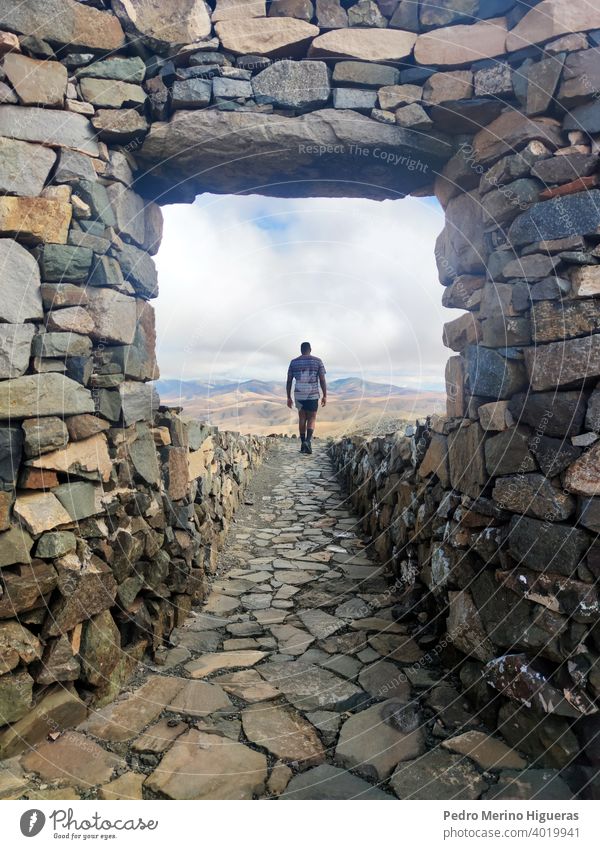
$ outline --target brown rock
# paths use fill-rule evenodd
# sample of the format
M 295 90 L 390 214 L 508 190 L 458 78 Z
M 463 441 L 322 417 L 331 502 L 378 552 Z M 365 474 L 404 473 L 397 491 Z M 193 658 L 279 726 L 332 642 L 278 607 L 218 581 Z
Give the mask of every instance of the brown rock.
M 26 665 L 41 657 L 41 644 L 37 638 L 17 621 L 0 622 L 0 676 L 12 670 L 22 661 Z
M 46 469 L 96 480 L 108 481 L 113 467 L 109 454 L 106 435 L 99 433 L 86 439 L 69 444 L 64 448 L 48 453 L 43 454 L 40 458 L 30 461 L 30 465 L 35 468 Z
M 269 653 L 263 651 L 249 650 L 245 651 L 216 652 L 211 654 L 206 654 L 186 665 L 186 669 L 192 678 L 203 678 L 215 671 L 222 669 L 229 669 L 239 667 L 249 667 L 253 666 L 265 657 Z
M 109 423 L 95 415 L 87 414 L 80 414 L 82 415 L 68 417 L 65 421 L 69 438 L 73 441 L 82 440 L 109 429 Z
M 109 144 L 126 144 L 142 137 L 148 130 L 148 123 L 145 117 L 134 109 L 103 109 L 97 110 L 91 122 L 101 140 Z
M 43 636 L 57 636 L 73 629 L 75 625 L 112 606 L 116 592 L 116 583 L 107 565 L 92 555 L 91 561 L 82 567 L 75 556 L 73 565 L 78 567 L 76 572 L 73 567 L 59 571 L 58 587 L 62 596 L 52 604 L 42 630 Z
M 503 156 L 513 154 L 533 141 L 542 141 L 551 151 L 562 145 L 562 138 L 559 125 L 555 120 L 540 118 L 534 119 L 512 110 L 503 113 L 488 126 L 481 130 L 475 137 L 473 144 L 475 158 L 479 162 L 491 162 Z
M 142 800 L 142 789 L 146 776 L 143 774 L 127 772 L 100 788 L 98 795 L 100 799 L 116 801 L 117 800 Z
M 309 52 L 309 57 L 328 57 L 357 59 L 365 61 L 378 62 L 400 61 L 410 56 L 416 38 L 414 34 L 400 30 L 386 29 L 350 28 L 329 31 L 315 38 L 310 47 Z
M 142 42 L 146 42 L 151 49 L 159 50 L 164 47 L 175 49 L 177 45 L 187 45 L 208 38 L 211 33 L 211 23 L 206 4 L 201 0 L 170 0 L 157 4 L 151 0 L 113 0 L 112 8 L 127 31 L 136 35 Z
M 448 487 L 450 482 L 449 471 L 447 441 L 445 437 L 440 434 L 433 434 L 430 441 L 427 451 L 419 467 L 418 471 L 419 477 L 424 478 L 431 474 L 436 475 L 443 487 Z
M 3 68 L 22 104 L 34 106 L 55 106 L 62 107 L 66 93 L 67 83 L 67 69 L 61 63 L 47 60 L 42 61 L 23 56 L 16 53 L 11 53 L 4 58 Z
M 49 564 L 34 559 L 30 565 L 19 565 L 10 571 L 3 572 L 4 593 L 0 600 L 0 619 L 12 618 L 22 612 L 31 610 L 43 602 L 43 597 L 48 596 L 57 584 L 57 575 L 55 569 Z M 31 546 L 31 538 L 19 529 L 29 540 L 29 549 Z
M 0 233 L 13 236 L 23 241 L 32 243 L 47 242 L 65 244 L 72 215 L 72 207 L 69 203 L 41 198 L 17 197 L 0 197 Z
M 36 684 L 48 685 L 58 682 L 75 680 L 79 677 L 80 669 L 79 661 L 75 658 L 71 644 L 67 636 L 63 636 L 51 641 L 47 644 L 40 664 L 40 670 L 35 676 Z M 85 718 L 85 710 L 81 720 Z
M 202 681 L 185 681 L 183 686 L 168 705 L 168 710 L 190 717 L 203 717 L 224 710 L 233 710 L 233 704 L 219 685 Z
M 64 524 L 70 523 L 71 518 L 60 502 L 53 493 L 34 492 L 26 494 L 20 494 L 15 501 L 14 513 L 31 533 L 36 535 Z
M 449 613 L 447 621 L 447 634 L 453 645 L 468 656 L 472 656 L 483 662 L 491 660 L 494 655 L 494 646 L 489 638 L 481 620 L 479 613 L 471 595 L 466 589 L 459 592 L 449 592 Z
M 213 22 L 229 19 L 255 17 L 266 17 L 266 0 L 247 0 L 243 4 L 237 0 L 216 0 L 216 5 L 211 17 Z
M 81 677 L 92 685 L 99 686 L 106 683 L 121 658 L 121 640 L 119 631 L 109 610 L 105 610 L 83 623 L 80 645 L 78 653 L 81 659 Z
M 443 325 L 443 344 L 454 351 L 461 352 L 470 344 L 475 344 L 482 339 L 482 329 L 480 321 L 471 313 L 466 313 Z
M 125 761 L 116 755 L 103 749 L 97 744 L 82 734 L 74 731 L 68 731 L 53 742 L 45 743 L 22 757 L 21 763 L 25 770 L 35 773 L 44 781 L 60 781 L 64 783 L 73 783 L 77 786 L 87 788 L 106 782 L 110 779 L 115 769 L 125 767 Z
M 533 391 L 552 389 L 596 376 L 600 378 L 600 336 L 594 335 L 589 337 L 524 348 L 525 362 Z
M 473 75 L 471 71 L 448 71 L 450 72 L 437 73 L 428 78 L 423 88 L 423 100 L 428 103 L 433 104 L 438 104 L 449 101 L 471 98 L 473 94 Z
M 319 34 L 319 28 L 313 25 L 293 18 L 270 17 L 272 18 L 252 18 L 223 20 L 215 24 L 215 30 L 224 48 L 235 54 L 253 54 L 271 57 L 291 57 L 302 55 L 309 41 Z
M 172 799 L 250 799 L 263 793 L 267 777 L 267 762 L 265 756 L 241 744 L 213 734 L 207 734 L 191 729 L 178 739 L 163 758 L 160 765 L 146 780 L 146 786 L 152 791 Z
M 325 751 L 314 727 L 296 711 L 286 706 L 279 705 L 269 706 L 262 704 L 246 708 L 242 714 L 243 731 L 250 741 L 267 750 L 280 759 L 297 763 L 299 769 L 315 766 L 325 760 Z
M 472 730 L 451 738 L 442 742 L 442 746 L 450 751 L 459 753 L 475 761 L 484 771 L 495 771 L 503 769 L 523 769 L 526 765 L 526 761 L 511 748 L 501 741 L 483 732 Z
M 423 90 L 422 86 L 412 85 L 390 85 L 378 88 L 378 98 L 381 109 L 386 110 L 394 110 L 401 106 L 421 101 L 423 98 Z
M 437 29 L 419 36 L 416 40 L 414 51 L 415 59 L 419 64 L 439 66 L 459 66 L 498 56 L 504 54 L 507 32 L 506 21 L 503 17 L 467 25 L 459 25 Z
M 445 370 L 446 400 L 446 413 L 449 418 L 456 417 L 462 417 L 464 413 L 464 361 L 462 357 L 458 356 L 453 356 L 448 359 Z
M 366 777 L 382 782 L 391 774 L 398 763 L 411 760 L 422 754 L 425 748 L 423 733 L 419 726 L 418 713 L 415 717 L 416 723 L 406 732 L 398 729 L 402 727 L 403 710 L 410 707 L 398 700 L 390 699 L 385 702 L 377 704 L 350 717 L 342 727 L 335 755 L 335 761 L 346 768 L 355 770 Z
M 575 33 L 600 28 L 600 9 L 594 7 L 584 0 L 573 0 L 567 4 L 558 0 L 544 0 L 528 12 L 508 35 L 506 41 L 506 51 L 510 52 L 526 48 L 533 44 L 538 44 L 568 33 Z
M 143 728 L 158 717 L 187 682 L 183 679 L 164 676 L 152 675 L 136 691 L 90 715 L 81 729 L 100 739 L 115 742 L 123 742 L 131 739 L 139 734 Z
M 296 18 L 310 22 L 314 14 L 314 8 L 312 0 L 277 0 L 271 3 L 269 11 L 269 16 L 275 16 Z
M 509 401 L 502 401 L 498 400 L 490 403 L 479 406 L 478 411 L 480 424 L 485 431 L 504 431 L 515 422 L 508 408 Z
M 10 758 L 24 751 L 46 739 L 50 733 L 55 733 L 75 726 L 85 719 L 87 712 L 86 706 L 75 693 L 61 685 L 59 689 L 47 690 L 26 715 L 9 727 L 0 730 L 0 758 Z
M 590 496 L 596 496 L 600 494 L 600 443 L 595 443 L 591 448 L 566 469 L 564 481 L 564 486 L 570 492 L 581 495 Z
M 556 521 L 566 520 L 575 511 L 575 503 L 571 496 L 552 485 L 546 477 L 537 473 L 530 473 L 511 476 L 501 477 L 496 480 L 493 492 L 493 498 L 495 502 L 505 509 L 535 518 Z
M 474 422 L 466 427 L 462 426 L 448 436 L 450 476 L 452 487 L 476 499 L 481 493 L 481 489 L 487 480 L 483 450 L 484 435 L 480 426 Z
M 24 0 L 18 4 L 8 0 L 0 0 L 0 26 L 26 35 L 34 33 L 38 39 L 47 39 L 67 46 L 72 50 L 79 47 L 102 51 L 120 50 L 124 43 L 124 34 L 117 18 L 111 13 L 100 11 L 88 5 L 71 0 L 46 0 L 42 5 L 36 0 Z
M 595 297 L 600 295 L 600 266 L 582 266 L 574 268 L 571 272 L 570 277 L 572 288 L 572 294 L 577 297 Z

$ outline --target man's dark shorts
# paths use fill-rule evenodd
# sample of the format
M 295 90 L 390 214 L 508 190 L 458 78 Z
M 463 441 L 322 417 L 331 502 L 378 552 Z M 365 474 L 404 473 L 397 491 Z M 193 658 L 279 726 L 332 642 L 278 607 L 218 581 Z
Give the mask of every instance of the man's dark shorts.
M 318 411 L 318 399 L 299 400 L 297 398 L 295 402 L 297 409 L 306 412 L 311 412 L 313 413 Z

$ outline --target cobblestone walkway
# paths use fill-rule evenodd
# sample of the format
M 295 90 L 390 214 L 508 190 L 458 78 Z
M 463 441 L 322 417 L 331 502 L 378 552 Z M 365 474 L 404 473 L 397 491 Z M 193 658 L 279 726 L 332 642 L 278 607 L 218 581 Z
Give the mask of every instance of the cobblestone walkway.
M 174 634 L 161 666 L 147 664 L 121 698 L 91 715 L 77 730 L 65 732 L 0 766 L 0 789 L 5 798 L 58 799 L 97 798 L 243 799 L 280 797 L 298 799 L 383 799 L 570 798 L 570 791 L 555 771 L 537 769 L 485 729 L 467 707 L 451 677 L 430 665 L 432 635 L 423 629 L 424 615 L 394 620 L 400 608 L 381 567 L 370 558 L 336 480 L 323 442 L 316 442 L 313 456 L 299 455 L 296 440 L 281 440 L 273 447 L 236 518 L 207 602 Z

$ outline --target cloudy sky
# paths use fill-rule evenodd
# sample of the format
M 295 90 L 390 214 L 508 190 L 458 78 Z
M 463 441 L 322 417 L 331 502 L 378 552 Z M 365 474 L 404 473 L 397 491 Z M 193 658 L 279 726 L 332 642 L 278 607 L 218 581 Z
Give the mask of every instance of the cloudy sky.
M 161 292 L 156 302 L 159 364 L 164 378 L 211 380 L 281 379 L 303 340 L 312 342 L 313 352 L 325 360 L 329 377 L 355 376 L 419 388 L 442 388 L 445 362 L 450 353 L 441 343 L 442 324 L 455 314 L 441 307 L 442 288 L 438 281 L 433 256 L 435 238 L 443 226 L 443 215 L 435 200 L 411 198 L 380 202 L 356 199 L 281 199 L 202 195 L 192 205 L 164 206 L 165 236 L 157 260 Z

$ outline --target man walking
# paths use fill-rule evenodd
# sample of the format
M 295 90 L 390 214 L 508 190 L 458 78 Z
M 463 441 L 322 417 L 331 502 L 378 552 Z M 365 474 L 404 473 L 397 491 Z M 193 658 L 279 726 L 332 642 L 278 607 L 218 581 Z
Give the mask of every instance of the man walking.
M 321 405 L 325 407 L 327 399 L 327 389 L 325 377 L 325 368 L 321 359 L 311 355 L 311 344 L 305 341 L 301 345 L 301 355 L 291 360 L 288 371 L 286 388 L 287 394 L 287 405 L 291 410 L 293 406 L 292 395 L 292 384 L 295 379 L 294 397 L 299 416 L 299 432 L 301 440 L 301 453 L 312 454 L 312 439 L 317 415 L 319 399 L 319 384 L 322 391 Z

